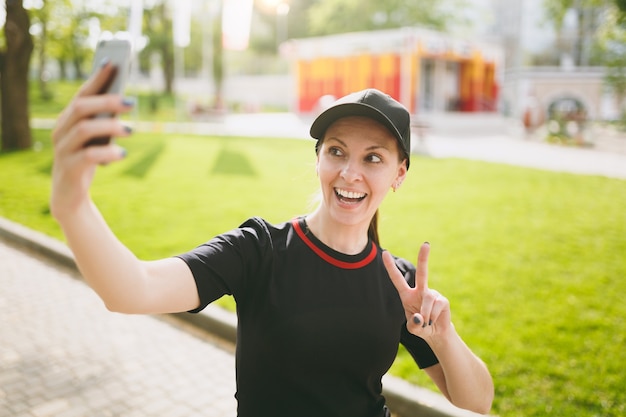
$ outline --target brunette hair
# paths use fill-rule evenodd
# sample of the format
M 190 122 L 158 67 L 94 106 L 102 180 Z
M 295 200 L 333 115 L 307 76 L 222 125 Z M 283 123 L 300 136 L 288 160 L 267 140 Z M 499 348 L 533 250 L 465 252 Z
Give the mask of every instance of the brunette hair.
M 376 245 L 380 247 L 379 237 L 378 226 L 378 219 L 379 213 L 378 209 L 377 209 L 372 218 L 370 222 L 370 224 L 368 228 L 368 236 Z

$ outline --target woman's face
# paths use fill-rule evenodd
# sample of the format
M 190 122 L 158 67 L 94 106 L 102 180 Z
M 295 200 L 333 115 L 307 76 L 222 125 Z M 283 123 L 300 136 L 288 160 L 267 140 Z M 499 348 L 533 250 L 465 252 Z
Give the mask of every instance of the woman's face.
M 323 203 L 331 219 L 343 224 L 352 225 L 363 223 L 367 225 L 391 187 L 395 184 L 399 185 L 404 180 L 407 171 L 406 164 L 401 156 L 397 140 L 386 127 L 373 119 L 362 117 L 346 117 L 338 120 L 328 128 L 318 153 L 317 168 L 323 195 Z

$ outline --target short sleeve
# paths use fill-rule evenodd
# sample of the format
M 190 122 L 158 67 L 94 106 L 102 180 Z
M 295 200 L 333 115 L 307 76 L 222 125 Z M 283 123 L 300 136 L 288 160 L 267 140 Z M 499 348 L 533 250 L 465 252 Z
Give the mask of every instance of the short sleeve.
M 402 329 L 401 340 L 402 345 L 404 346 L 414 359 L 420 369 L 424 369 L 439 363 L 438 359 L 430 347 L 425 340 L 410 333 L 407 329 L 405 324 Z
M 189 312 L 195 313 L 199 312 L 212 302 L 225 295 L 233 295 L 236 300 L 243 292 L 249 277 L 263 268 L 264 260 L 272 257 L 264 256 L 271 246 L 271 240 L 266 226 L 263 220 L 257 218 L 253 218 L 248 220 L 236 229 L 217 236 L 192 250 L 176 256 L 187 263 L 193 275 L 197 288 L 200 301 L 199 307 Z

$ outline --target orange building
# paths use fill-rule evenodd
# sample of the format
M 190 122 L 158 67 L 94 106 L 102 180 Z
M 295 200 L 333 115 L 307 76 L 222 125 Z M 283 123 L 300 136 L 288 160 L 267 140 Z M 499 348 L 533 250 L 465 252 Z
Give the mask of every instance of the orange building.
M 354 91 L 371 87 L 384 91 L 403 103 L 413 113 L 424 111 L 456 111 L 471 112 L 496 110 L 499 96 L 502 51 L 498 45 L 475 42 L 454 38 L 445 34 L 419 28 L 405 28 L 392 30 L 353 33 L 292 40 L 282 45 L 281 49 L 285 55 L 291 59 L 297 87 L 296 107 L 299 112 L 315 111 L 322 97 L 328 95 L 339 97 Z

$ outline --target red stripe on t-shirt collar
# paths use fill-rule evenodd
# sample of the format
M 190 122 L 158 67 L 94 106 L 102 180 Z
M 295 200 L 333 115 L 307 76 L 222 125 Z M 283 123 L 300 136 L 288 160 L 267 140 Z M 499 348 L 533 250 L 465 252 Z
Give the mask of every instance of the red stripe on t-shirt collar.
M 377 250 L 376 245 L 372 242 L 371 244 L 372 248 L 369 254 L 363 259 L 357 262 L 347 262 L 339 260 L 326 253 L 306 236 L 299 223 L 298 219 L 293 219 L 292 223 L 295 230 L 298 235 L 310 249 L 314 251 L 318 256 L 327 262 L 337 267 L 345 269 L 356 269 L 364 267 L 374 260 L 377 254 Z

